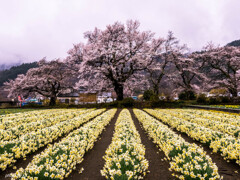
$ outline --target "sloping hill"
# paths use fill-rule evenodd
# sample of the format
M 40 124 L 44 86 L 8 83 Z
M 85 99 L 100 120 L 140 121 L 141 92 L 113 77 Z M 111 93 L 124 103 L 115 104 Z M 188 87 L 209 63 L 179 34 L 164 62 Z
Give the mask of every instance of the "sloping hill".
M 31 63 L 24 63 L 20 65 L 11 67 L 10 69 L 0 71 L 0 86 L 2 86 L 4 82 L 8 81 L 9 80 L 14 79 L 18 76 L 17 75 L 21 74 L 25 74 L 30 68 L 38 67 L 37 62 L 33 62 Z
M 226 46 L 240 46 L 240 40 L 237 40 L 233 41 L 227 44 Z

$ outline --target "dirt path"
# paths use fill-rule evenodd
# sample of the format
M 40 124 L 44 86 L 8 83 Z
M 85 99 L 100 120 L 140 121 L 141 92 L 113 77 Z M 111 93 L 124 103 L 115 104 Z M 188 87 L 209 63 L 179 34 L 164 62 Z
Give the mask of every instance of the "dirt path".
M 104 155 L 106 150 L 110 144 L 112 140 L 113 133 L 116 121 L 121 109 L 118 109 L 117 112 L 114 117 L 106 128 L 100 136 L 100 138 L 94 145 L 93 149 L 86 153 L 85 157 L 84 155 L 84 160 L 81 164 L 77 165 L 77 168 L 71 173 L 67 179 L 72 180 L 93 180 L 106 179 L 101 175 L 100 171 L 103 167 L 105 162 L 103 158 Z M 83 172 L 80 175 L 79 172 L 81 168 L 84 168 Z
M 174 132 L 182 136 L 186 141 L 190 143 L 194 143 L 198 145 L 199 146 L 203 147 L 203 148 L 212 159 L 213 162 L 216 163 L 217 167 L 218 167 L 220 176 L 223 176 L 223 179 L 226 180 L 240 180 L 240 166 L 238 165 L 234 162 L 228 162 L 225 160 L 223 158 L 219 153 L 213 153 L 212 150 L 208 146 L 193 139 L 186 134 L 179 131 L 174 128 L 171 128 Z M 147 112 L 145 111 L 148 114 L 158 120 L 162 123 L 170 127 L 169 125 L 163 122 L 159 119 L 153 116 Z M 238 173 L 235 173 L 235 171 L 238 171 Z
M 26 156 L 26 160 L 23 159 L 25 158 L 22 158 L 18 159 L 16 163 L 12 166 L 16 166 L 18 168 L 14 169 L 12 168 L 14 167 L 8 167 L 5 171 L 1 171 L 0 169 L 0 180 L 11 179 L 10 173 L 15 173 L 17 170 L 18 169 L 22 167 L 22 168 L 26 168 L 28 164 L 32 161 L 33 157 L 38 154 L 45 150 L 47 147 L 47 145 L 44 146 L 40 148 L 36 151 L 35 152 L 30 154 Z M 60 141 L 64 138 L 70 133 L 75 130 L 79 128 L 79 127 L 77 128 L 75 128 L 68 133 L 64 135 L 63 136 L 58 138 L 58 139 L 53 141 L 53 142 L 47 144 L 52 144 L 56 143 Z M 103 112 L 87 121 L 88 122 L 83 123 L 80 127 L 81 127 L 82 126 L 96 117 L 102 114 L 107 111 L 105 111 Z
M 159 151 L 159 150 L 156 146 L 148 137 L 146 133 L 141 126 L 139 122 L 135 116 L 132 110 L 133 109 L 129 109 L 133 120 L 137 130 L 139 133 L 141 137 L 142 144 L 145 146 L 146 152 L 145 156 L 146 158 L 149 162 L 149 169 L 150 173 L 147 174 L 144 178 L 144 180 L 170 180 L 175 179 L 171 174 L 173 173 L 168 170 L 168 169 L 170 166 L 168 161 L 161 161 L 166 157 L 165 154 L 164 155 L 163 151 Z

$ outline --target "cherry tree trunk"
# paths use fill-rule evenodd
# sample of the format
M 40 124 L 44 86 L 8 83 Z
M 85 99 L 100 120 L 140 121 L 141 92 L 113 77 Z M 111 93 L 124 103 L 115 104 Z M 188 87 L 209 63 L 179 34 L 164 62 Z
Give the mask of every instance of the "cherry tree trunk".
M 238 96 L 238 92 L 237 89 L 231 89 L 229 90 L 232 95 L 232 97 L 237 97 Z
M 52 96 L 51 98 L 50 96 L 50 101 L 49 106 L 55 106 L 56 105 L 56 101 L 57 97 L 56 96 Z
M 115 84 L 115 85 L 114 89 L 117 95 L 117 100 L 119 101 L 123 100 L 123 85 L 119 84 Z
M 154 94 L 158 95 L 159 93 L 159 89 L 158 85 L 154 85 L 153 90 Z

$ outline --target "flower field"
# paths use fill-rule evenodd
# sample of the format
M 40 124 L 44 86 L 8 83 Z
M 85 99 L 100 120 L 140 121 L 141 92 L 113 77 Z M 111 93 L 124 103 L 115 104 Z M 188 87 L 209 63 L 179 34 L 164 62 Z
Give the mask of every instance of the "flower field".
M 116 110 L 112 109 L 114 110 L 110 110 L 96 118 L 82 127 L 74 131 L 61 141 L 48 148 L 40 154 L 34 157 L 33 161 L 28 165 L 26 169 L 19 169 L 13 177 L 17 179 L 24 177 L 31 180 L 31 177 L 37 177 L 40 179 L 48 178 L 55 179 L 62 179 L 68 176 L 75 167 L 77 163 L 81 163 L 84 155 L 88 150 L 92 148 L 99 135 L 103 131 L 104 127 L 108 124 L 115 113 Z
M 135 127 L 130 115 L 129 111 L 125 109 L 120 114 L 116 123 L 115 130 L 113 137 L 112 142 L 106 151 L 104 158 L 106 162 L 102 171 L 101 170 L 102 175 L 109 179 L 143 179 L 144 174 L 145 175 L 148 168 L 148 161 L 144 158 L 145 153 L 145 149 L 141 142 L 140 136 Z
M 165 125 L 150 116 L 146 113 L 140 110 L 134 110 L 134 112 L 148 134 L 159 147 L 165 154 L 170 162 L 170 169 L 179 173 L 180 175 L 174 174 L 180 179 L 219 179 L 220 177 L 218 173 L 218 169 L 216 165 L 212 161 L 210 157 L 206 153 L 206 152 L 195 144 L 191 144 L 187 142 L 180 136 L 175 133 Z
M 55 124 L 55 125 L 27 133 L 23 135 L 16 139 L 8 141 L 1 141 L 0 152 L 1 153 L 0 160 L 0 167 L 3 171 L 7 166 L 12 164 L 13 163 L 17 161 L 15 160 L 21 157 L 25 157 L 28 154 L 35 151 L 41 147 L 49 143 L 65 134 L 66 134 L 75 128 L 79 127 L 80 125 L 88 120 L 104 111 L 105 110 L 97 110 L 92 112 L 87 113 L 82 116 L 78 116 L 72 119 L 69 119 L 65 121 Z
M 220 132 L 222 131 L 229 132 L 229 131 L 225 123 L 222 127 L 219 122 L 221 118 L 216 118 L 216 126 L 210 124 L 214 119 L 214 113 L 208 113 L 210 114 L 209 118 L 204 118 L 205 115 L 203 110 L 204 116 L 201 118 L 200 110 L 196 110 L 199 118 L 198 123 L 195 117 L 189 118 L 187 115 L 189 110 L 181 110 L 180 117 L 177 115 L 172 110 L 158 110 L 146 109 L 147 112 L 156 117 L 161 119 L 165 123 L 176 129 L 181 132 L 185 133 L 192 138 L 201 142 L 209 145 L 209 147 L 213 149 L 213 152 L 220 152 L 222 156 L 226 159 L 237 161 L 235 162 L 240 165 L 240 139 L 235 137 L 236 136 L 238 137 L 239 130 L 232 136 L 227 133 Z M 240 116 L 233 116 L 225 121 L 230 121 L 234 123 L 238 124 L 240 120 Z M 229 124 L 230 130 L 234 131 L 235 127 L 236 129 L 240 126 L 234 126 L 234 129 L 232 129 L 230 123 Z M 224 116 L 222 120 L 224 121 Z
M 233 109 L 240 109 L 240 105 L 210 105 L 210 107 L 220 108 Z
M 76 173 L 84 179 L 91 179 L 87 168 L 97 174 L 98 179 L 104 178 L 109 179 L 153 179 L 159 173 L 158 169 L 169 174 L 166 179 L 193 179 L 200 180 L 207 179 L 211 180 L 218 179 L 240 179 L 240 115 L 236 114 L 217 111 L 189 109 L 118 109 L 50 109 L 46 110 L 40 110 L 18 111 L 14 113 L 5 113 L 0 116 L 0 179 L 37 179 L 41 180 L 50 179 L 72 179 L 72 174 Z M 85 160 L 85 156 L 94 156 L 92 160 Z M 103 133 L 108 133 L 109 140 L 106 144 L 106 135 Z M 181 133 L 192 139 L 192 143 L 187 139 Z M 156 155 L 147 153 L 156 151 Z M 94 158 L 100 151 L 102 154 Z M 209 147 L 208 152 L 203 146 Z M 109 127 L 112 127 L 111 133 Z M 103 146 L 102 150 L 98 149 Z

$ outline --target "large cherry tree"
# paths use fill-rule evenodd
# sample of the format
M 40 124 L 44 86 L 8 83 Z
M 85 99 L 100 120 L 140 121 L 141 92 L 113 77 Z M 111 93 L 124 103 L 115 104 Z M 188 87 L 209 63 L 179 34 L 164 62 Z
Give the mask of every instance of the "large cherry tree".
M 221 47 L 217 47 L 212 44 L 210 44 L 204 48 L 202 52 L 195 55 L 195 58 L 201 59 L 202 60 L 204 64 L 205 72 L 209 79 L 209 89 L 214 88 L 224 88 L 228 90 L 232 95 L 233 97 L 237 97 L 237 94 L 240 88 L 240 47 L 229 46 Z
M 21 74 L 14 80 L 10 80 L 9 82 L 5 83 L 5 88 L 9 90 L 9 96 L 11 97 L 15 97 L 19 95 L 27 97 L 26 96 L 39 94 L 45 97 L 50 98 L 50 105 L 55 105 L 56 103 L 57 96 L 61 93 L 70 92 L 72 84 L 71 83 L 72 71 L 66 65 L 66 64 L 59 60 L 59 59 L 48 62 L 45 59 L 38 61 L 39 67 L 35 68 L 29 69 L 26 75 Z
M 92 31 L 86 32 L 85 35 L 87 42 L 84 46 L 82 53 L 83 60 L 80 66 L 79 75 L 80 80 L 77 85 L 79 87 L 87 87 L 88 90 L 107 90 L 112 89 L 116 92 L 117 96 L 117 100 L 122 100 L 123 98 L 124 87 L 127 82 L 135 73 L 144 69 L 151 63 L 152 56 L 151 53 L 151 41 L 153 37 L 153 33 L 149 31 L 139 31 L 139 22 L 130 20 L 126 25 L 119 22 L 107 26 L 105 30 L 101 30 L 96 28 Z

